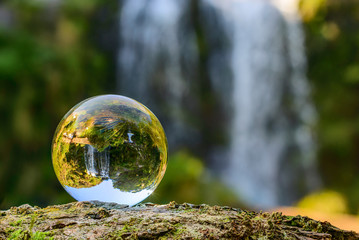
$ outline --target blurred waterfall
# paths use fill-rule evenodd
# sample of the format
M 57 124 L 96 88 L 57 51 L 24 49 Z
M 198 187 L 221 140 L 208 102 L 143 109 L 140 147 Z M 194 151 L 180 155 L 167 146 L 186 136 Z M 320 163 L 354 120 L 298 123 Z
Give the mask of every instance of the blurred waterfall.
M 271 207 L 281 204 L 289 204 L 295 202 L 306 190 L 319 186 L 319 180 L 315 172 L 315 143 L 312 138 L 309 126 L 313 126 L 315 119 L 315 112 L 309 96 L 310 91 L 305 74 L 305 64 L 303 34 L 300 23 L 293 14 L 285 18 L 271 2 L 262 0 L 222 1 L 211 0 L 211 4 L 218 7 L 226 20 L 229 32 L 232 37 L 231 65 L 233 76 L 232 106 L 233 114 L 230 132 L 231 141 L 229 155 L 229 163 L 224 172 L 224 178 L 241 196 L 245 201 L 254 206 L 263 207 Z
M 194 34 L 186 20 L 189 13 L 190 1 L 166 0 L 141 0 L 137 1 L 129 0 L 124 0 L 122 6 L 122 12 L 120 20 L 121 46 L 118 61 L 119 91 L 141 102 L 150 108 L 159 115 L 160 119 L 165 119 L 167 132 L 172 133 L 168 135 L 170 145 L 181 142 L 191 141 L 182 133 L 186 132 L 193 137 L 197 133 L 191 133 L 190 127 L 184 125 L 183 116 L 182 111 L 189 85 L 194 83 L 189 81 L 194 78 L 191 74 L 195 72 L 197 57 L 196 42 Z
M 185 0 L 123 0 L 120 21 L 121 40 L 118 61 L 118 71 L 119 93 L 135 98 L 151 108 L 163 122 L 169 141 L 170 148 L 181 146 L 202 146 L 210 156 L 203 156 L 215 162 L 215 169 L 229 185 L 233 187 L 243 201 L 255 207 L 271 207 L 281 204 L 290 204 L 296 201 L 305 193 L 318 186 L 320 182 L 316 173 L 315 158 L 316 146 L 313 140 L 310 127 L 315 123 L 315 112 L 310 99 L 310 87 L 305 76 L 306 66 L 303 42 L 304 38 L 296 7 L 296 0 L 199 0 L 195 1 Z M 287 10 L 284 3 L 293 8 L 286 13 L 277 9 Z M 216 141 L 214 136 L 223 135 L 225 140 Z

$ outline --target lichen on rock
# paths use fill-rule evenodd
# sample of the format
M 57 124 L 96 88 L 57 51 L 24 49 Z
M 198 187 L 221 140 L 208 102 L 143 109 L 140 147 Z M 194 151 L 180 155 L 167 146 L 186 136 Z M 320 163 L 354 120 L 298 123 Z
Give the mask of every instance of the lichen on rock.
M 279 213 L 250 212 L 230 207 L 186 204 L 177 204 L 173 202 L 166 205 L 159 205 L 148 203 L 130 207 L 124 205 L 95 202 L 76 202 L 63 205 L 50 206 L 45 208 L 33 207 L 27 204 L 4 211 L 0 211 L 0 239 L 138 239 L 309 239 L 359 239 L 358 233 L 338 229 L 327 222 L 320 222 L 303 216 L 285 216 Z

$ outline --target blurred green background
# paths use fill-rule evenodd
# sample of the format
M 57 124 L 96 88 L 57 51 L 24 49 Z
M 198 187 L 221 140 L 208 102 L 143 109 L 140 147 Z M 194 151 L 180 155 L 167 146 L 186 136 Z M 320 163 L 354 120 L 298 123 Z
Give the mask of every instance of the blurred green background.
M 66 0 L 58 7 L 52 7 L 44 1 L 32 1 L 13 0 L 0 3 L 0 210 L 25 203 L 42 206 L 64 203 L 74 200 L 61 188 L 52 169 L 51 156 L 51 143 L 53 134 L 58 123 L 66 112 L 77 103 L 88 97 L 101 94 L 113 93 L 116 88 L 116 66 L 117 30 L 113 23 L 117 20 L 118 1 L 72 1 Z M 308 76 L 313 89 L 313 96 L 318 113 L 319 121 L 316 131 L 319 147 L 318 160 L 325 189 L 335 192 L 335 198 L 339 194 L 345 203 L 344 211 L 357 215 L 359 208 L 359 56 L 359 1 L 305 0 L 300 3 L 306 35 L 306 42 L 308 62 Z M 186 149 L 170 155 L 168 169 L 164 179 L 149 201 L 164 203 L 170 201 L 218 204 L 241 206 L 235 195 L 207 171 L 204 162 Z M 105 40 L 104 31 L 111 32 Z

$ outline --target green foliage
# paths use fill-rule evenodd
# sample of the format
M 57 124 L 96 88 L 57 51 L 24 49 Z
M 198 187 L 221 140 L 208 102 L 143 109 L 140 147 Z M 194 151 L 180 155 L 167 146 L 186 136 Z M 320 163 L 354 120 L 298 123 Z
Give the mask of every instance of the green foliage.
M 28 1 L 12 0 L 1 4 L 13 15 L 15 20 L 13 24 L 7 27 L 0 28 L 0 133 L 0 208 L 8 208 L 13 205 L 19 205 L 27 202 L 42 205 L 64 202 L 71 200 L 66 193 L 59 194 L 61 187 L 53 173 L 50 154 L 50 144 L 56 125 L 68 109 L 81 100 L 87 97 L 104 93 L 110 82 L 114 85 L 109 67 L 109 60 L 105 54 L 99 50 L 89 36 L 94 26 L 91 22 L 91 18 L 100 5 L 94 1 L 82 1 L 81 7 L 77 6 L 70 1 L 65 1 L 55 12 L 39 1 Z
M 198 204 L 206 203 L 209 204 L 221 204 L 233 206 L 239 206 L 240 204 L 236 195 L 208 171 L 201 160 L 195 157 L 186 151 L 179 151 L 169 157 L 166 173 L 158 188 L 155 191 L 146 201 L 154 202 L 167 203 L 173 200 L 180 203 L 187 202 Z
M 333 189 L 344 194 L 349 202 L 349 208 L 352 213 L 357 212 L 359 199 L 359 170 L 358 165 L 359 153 L 358 149 L 359 141 L 359 97 L 358 93 L 359 85 L 359 57 L 357 53 L 359 49 L 358 41 L 359 37 L 359 1 L 319 1 L 303 0 L 303 4 L 314 4 L 318 2 L 314 13 L 310 18 L 306 18 L 305 9 L 302 8 L 305 19 L 305 26 L 307 38 L 308 74 L 314 89 L 314 97 L 319 116 L 319 122 L 317 131 L 319 143 L 319 158 L 321 173 L 324 178 L 324 185 L 328 188 Z

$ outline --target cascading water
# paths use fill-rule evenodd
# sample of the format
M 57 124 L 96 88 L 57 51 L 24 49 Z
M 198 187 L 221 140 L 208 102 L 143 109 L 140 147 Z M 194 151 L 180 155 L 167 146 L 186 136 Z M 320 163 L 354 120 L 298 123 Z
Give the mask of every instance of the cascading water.
M 181 111 L 190 84 L 189 79 L 194 79 L 191 75 L 194 71 L 196 63 L 196 57 L 195 40 L 193 32 L 187 27 L 186 18 L 191 1 L 165 0 L 142 0 L 138 1 L 128 0 L 124 0 L 122 6 L 122 13 L 120 19 L 121 46 L 118 61 L 119 92 L 136 99 L 148 106 L 156 112 L 167 122 L 167 131 L 171 132 L 168 140 L 170 144 L 175 141 L 180 141 L 185 131 L 191 134 L 188 126 L 184 126 L 182 119 L 183 117 Z
M 110 164 L 110 162 L 109 153 L 107 149 L 101 152 L 97 151 L 94 147 L 90 145 L 86 145 L 84 157 L 86 169 L 89 174 L 93 176 L 100 177 L 104 179 L 109 178 Z
M 289 54 L 291 71 L 290 86 L 294 108 L 299 120 L 295 133 L 295 141 L 301 152 L 303 167 L 305 171 L 305 178 L 308 185 L 316 188 L 321 185 L 321 182 L 316 171 L 317 169 L 315 158 L 316 148 L 316 143 L 313 138 L 310 127 L 314 127 L 317 118 L 315 109 L 310 96 L 311 91 L 310 86 L 306 77 L 306 62 L 304 42 L 304 34 L 298 11 L 299 0 L 272 0 L 274 5 L 278 7 L 284 15 L 286 19 L 287 39 Z
M 224 172 L 225 180 L 239 193 L 243 200 L 254 206 L 261 207 L 271 207 L 281 204 L 289 204 L 293 202 L 312 186 L 317 186 L 318 180 L 313 172 L 315 145 L 310 133 L 309 124 L 313 123 L 313 109 L 309 101 L 309 90 L 305 74 L 305 59 L 303 55 L 303 36 L 300 30 L 300 23 L 286 20 L 280 12 L 268 1 L 257 0 L 227 1 L 221 2 L 214 0 L 209 3 L 218 7 L 225 18 L 232 38 L 231 64 L 233 76 L 232 108 L 233 114 L 230 133 L 231 139 L 229 163 Z
M 98 173 L 97 169 L 97 165 L 94 156 L 94 149 L 91 145 L 87 145 L 85 148 L 85 152 L 84 157 L 86 169 L 89 174 L 93 176 L 96 176 Z
M 210 93 L 229 118 L 226 129 L 221 129 L 226 133 L 229 144 L 220 147 L 223 153 L 208 157 L 216 159 L 218 165 L 222 165 L 224 180 L 236 190 L 244 202 L 256 207 L 271 207 L 281 204 L 291 204 L 313 186 L 317 186 L 319 181 L 315 171 L 315 144 L 311 136 L 309 126 L 314 122 L 315 116 L 309 96 L 310 91 L 305 74 L 305 61 L 301 25 L 294 14 L 283 15 L 275 6 L 285 1 L 277 0 L 272 2 L 261 0 L 199 0 L 195 1 L 183 0 L 123 0 L 120 22 L 121 41 L 118 62 L 119 92 L 138 99 L 147 104 L 165 119 L 164 124 L 169 140 L 170 149 L 184 142 L 190 147 L 194 142 L 209 141 L 197 136 L 205 136 L 221 126 L 216 122 L 212 122 L 216 117 L 207 119 L 196 111 L 189 112 L 187 109 L 209 107 L 200 93 Z M 197 125 L 186 124 L 187 115 L 194 119 Z M 216 152 L 216 143 L 205 149 L 210 153 Z M 193 5 L 197 9 L 198 21 L 193 16 Z M 203 77 L 203 71 L 207 77 L 199 81 L 198 77 Z M 210 127 L 201 129 L 202 124 Z M 215 109 L 213 115 L 221 112 Z

